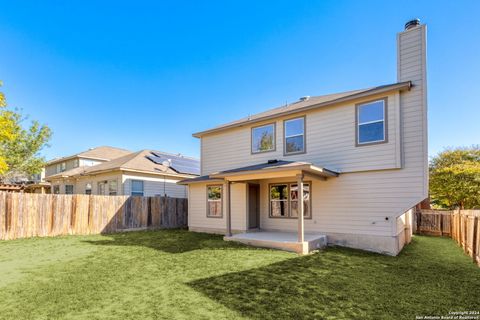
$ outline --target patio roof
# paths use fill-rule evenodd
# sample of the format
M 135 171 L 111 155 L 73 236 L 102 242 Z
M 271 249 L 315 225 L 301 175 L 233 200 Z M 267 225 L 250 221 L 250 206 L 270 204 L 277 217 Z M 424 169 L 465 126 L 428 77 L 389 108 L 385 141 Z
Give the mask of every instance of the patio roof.
M 307 162 L 276 160 L 270 160 L 265 163 L 247 166 L 223 171 L 211 174 L 209 178 L 218 178 L 232 181 L 253 178 L 262 179 L 289 176 L 294 176 L 297 174 L 305 174 L 325 179 L 329 177 L 337 177 L 339 173 L 329 169 L 317 166 L 311 163 Z
M 250 180 L 265 179 L 283 177 L 294 177 L 299 174 L 303 174 L 324 180 L 330 177 L 337 177 L 339 173 L 329 169 L 317 166 L 309 162 L 305 162 L 278 160 L 270 160 L 264 163 L 246 166 L 214 173 L 180 181 L 177 183 L 185 185 L 194 183 L 211 182 L 221 182 L 225 180 L 234 181 Z

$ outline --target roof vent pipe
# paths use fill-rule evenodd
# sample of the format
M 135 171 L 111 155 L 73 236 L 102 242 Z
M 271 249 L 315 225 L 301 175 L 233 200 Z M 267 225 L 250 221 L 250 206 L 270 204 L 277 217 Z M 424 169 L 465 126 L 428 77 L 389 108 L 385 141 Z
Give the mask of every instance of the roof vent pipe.
M 411 20 L 406 23 L 405 26 L 405 30 L 409 30 L 415 27 L 420 25 L 420 19 L 416 18 L 416 19 Z

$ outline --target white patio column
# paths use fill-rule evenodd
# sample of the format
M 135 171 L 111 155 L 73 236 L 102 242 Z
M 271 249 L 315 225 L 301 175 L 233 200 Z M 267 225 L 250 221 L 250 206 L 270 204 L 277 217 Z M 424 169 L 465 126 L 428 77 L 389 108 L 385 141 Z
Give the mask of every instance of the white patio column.
M 230 237 L 231 235 L 232 237 L 231 226 L 231 183 L 230 181 L 226 181 L 225 185 L 226 195 L 226 230 L 227 228 L 226 236 Z
M 298 242 L 304 243 L 304 217 L 303 196 L 303 174 L 299 174 L 298 176 L 297 174 L 297 193 L 298 203 L 297 207 L 298 219 Z

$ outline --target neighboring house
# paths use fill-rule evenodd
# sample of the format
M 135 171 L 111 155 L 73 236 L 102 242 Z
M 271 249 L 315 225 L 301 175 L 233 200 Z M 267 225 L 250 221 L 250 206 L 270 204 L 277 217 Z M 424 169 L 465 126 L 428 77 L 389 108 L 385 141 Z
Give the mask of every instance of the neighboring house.
M 119 148 L 107 146 L 99 146 L 101 147 L 92 148 L 86 151 L 69 156 L 58 158 L 48 161 L 45 167 L 45 178 L 47 181 L 50 176 L 80 167 L 86 167 L 91 166 L 112 160 L 113 159 L 132 153 L 131 151 Z
M 314 97 L 305 97 L 296 102 L 192 135 L 201 139 L 201 177 L 182 181 L 189 189 L 189 229 L 193 231 L 223 233 L 226 239 L 264 246 L 279 247 L 304 253 L 321 246 L 325 239 L 330 243 L 396 255 L 409 240 L 411 235 L 411 208 L 427 197 L 428 183 L 427 146 L 426 27 L 415 20 L 406 24 L 406 30 L 397 35 L 397 82 L 366 89 Z M 303 199 L 303 206 L 298 205 L 299 199 Z
M 156 151 L 146 150 L 134 152 L 108 147 L 101 147 L 90 150 L 96 150 L 96 158 L 85 159 L 83 153 L 72 157 L 68 157 L 67 161 L 60 161 L 67 165 L 61 165 L 60 168 L 68 167 L 68 161 L 75 162 L 70 169 L 46 176 L 46 180 L 52 184 L 52 193 L 71 194 L 118 195 L 151 196 L 164 195 L 171 197 L 187 198 L 187 191 L 185 187 L 176 183 L 183 179 L 195 177 L 199 175 L 199 161 L 193 158 Z M 104 148 L 116 149 L 114 153 L 109 151 L 104 154 L 98 149 L 108 150 Z M 59 162 L 50 162 L 52 167 L 56 167 Z

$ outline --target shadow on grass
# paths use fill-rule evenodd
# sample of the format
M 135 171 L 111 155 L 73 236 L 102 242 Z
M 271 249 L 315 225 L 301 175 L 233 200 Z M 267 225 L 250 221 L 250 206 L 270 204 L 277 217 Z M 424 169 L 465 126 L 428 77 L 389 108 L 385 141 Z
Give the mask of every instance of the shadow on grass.
M 470 310 L 478 310 L 480 298 L 477 286 L 480 280 L 480 271 L 465 257 L 458 251 L 453 242 L 436 239 L 423 238 L 415 240 L 399 257 L 391 257 L 345 248 L 329 248 L 319 253 L 287 260 L 264 267 L 193 281 L 187 284 L 194 289 L 217 302 L 234 310 L 245 316 L 258 319 L 323 319 L 327 318 L 344 319 L 414 319 L 416 315 L 446 315 L 449 311 Z
M 224 249 L 246 247 L 235 243 L 222 241 L 223 236 L 210 234 L 190 232 L 184 229 L 164 229 L 162 230 L 155 230 L 105 234 L 109 239 L 101 240 L 85 240 L 84 242 L 94 245 L 103 246 L 139 246 L 146 247 L 168 253 L 181 253 L 203 249 Z

